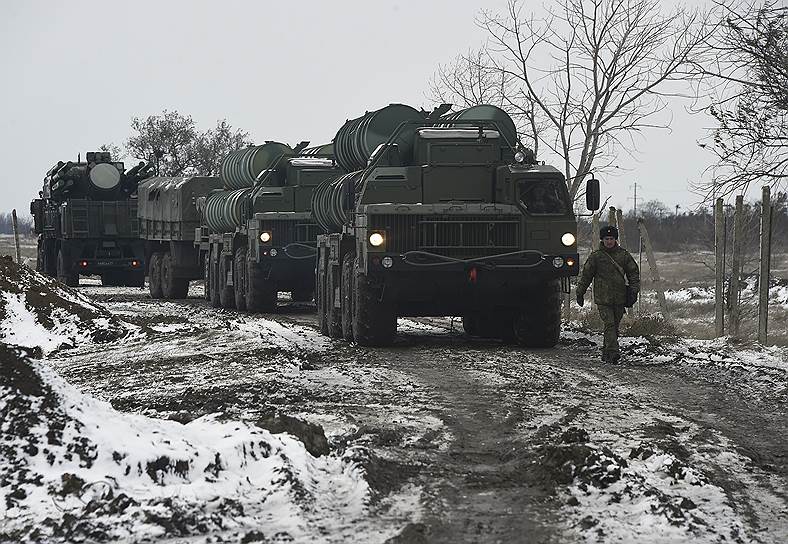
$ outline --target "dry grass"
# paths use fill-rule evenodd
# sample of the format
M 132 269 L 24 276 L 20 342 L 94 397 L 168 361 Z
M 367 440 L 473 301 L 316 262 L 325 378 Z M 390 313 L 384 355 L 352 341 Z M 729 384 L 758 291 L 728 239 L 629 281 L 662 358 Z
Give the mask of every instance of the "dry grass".
M 27 259 L 27 264 L 32 267 L 35 267 L 37 255 L 37 238 L 32 236 L 20 236 L 20 243 L 23 262 Z M 5 234 L 0 234 L 0 256 L 9 255 L 15 258 L 15 243 L 13 235 Z

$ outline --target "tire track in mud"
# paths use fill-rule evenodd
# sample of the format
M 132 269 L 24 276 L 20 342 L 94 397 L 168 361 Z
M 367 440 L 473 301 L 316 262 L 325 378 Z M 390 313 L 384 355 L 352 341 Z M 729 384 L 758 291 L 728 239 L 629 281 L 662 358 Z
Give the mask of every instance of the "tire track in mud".
M 263 348 L 253 330 L 260 322 L 232 312 L 214 310 L 198 299 L 163 306 L 135 293 L 114 295 L 116 307 L 128 312 L 131 303 L 141 324 L 155 327 L 139 344 L 65 353 L 54 364 L 64 376 L 122 409 L 177 418 L 221 411 L 255 417 L 272 410 L 322 424 L 335 452 L 355 451 L 374 492 L 369 518 L 405 526 L 396 542 L 497 542 L 501 541 L 562 542 L 583 539 L 567 509 L 566 481 L 547 456 L 573 426 L 589 434 L 593 442 L 619 450 L 646 441 L 700 465 L 725 491 L 756 537 L 765 542 L 781 542 L 780 513 L 785 511 L 785 389 L 770 395 L 768 370 L 747 375 L 726 368 L 647 364 L 602 365 L 587 342 L 559 346 L 556 350 L 530 351 L 462 337 L 448 319 L 407 320 L 394 348 L 367 350 L 332 341 L 322 350 Z M 315 331 L 315 318 L 308 307 L 289 304 L 278 316 L 264 316 L 290 330 Z M 739 459 L 723 463 L 719 454 L 729 449 L 753 460 L 738 475 Z M 228 323 L 247 320 L 237 337 L 228 333 Z

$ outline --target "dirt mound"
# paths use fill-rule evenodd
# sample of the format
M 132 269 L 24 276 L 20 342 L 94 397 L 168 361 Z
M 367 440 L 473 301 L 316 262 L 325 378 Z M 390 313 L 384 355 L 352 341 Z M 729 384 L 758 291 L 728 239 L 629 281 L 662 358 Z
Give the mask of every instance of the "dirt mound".
M 364 516 L 370 490 L 360 468 L 346 459 L 328 455 L 315 458 L 306 451 L 302 443 L 287 434 L 275 435 L 254 425 L 207 416 L 186 424 L 115 412 L 110 405 L 81 394 L 41 362 L 31 359 L 32 350 L 0 344 L 0 491 L 0 542 L 144 541 L 202 535 L 222 535 L 234 540 L 310 541 L 323 532 L 351 526 Z M 333 518 L 316 520 L 316 512 L 330 511 Z M 264 528 L 265 534 L 247 531 Z
M 0 343 L 34 349 L 33 355 L 47 354 L 58 349 L 71 347 L 84 341 L 101 342 L 112 341 L 127 335 L 133 330 L 131 326 L 122 322 L 105 309 L 78 292 L 42 275 L 27 267 L 18 265 L 9 257 L 0 257 Z

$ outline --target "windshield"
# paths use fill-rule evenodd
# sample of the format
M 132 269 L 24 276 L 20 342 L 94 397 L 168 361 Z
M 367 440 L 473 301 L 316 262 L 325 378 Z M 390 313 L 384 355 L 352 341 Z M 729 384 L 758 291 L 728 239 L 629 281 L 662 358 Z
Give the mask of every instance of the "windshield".
M 565 185 L 556 179 L 542 179 L 538 180 L 530 179 L 521 181 L 520 186 L 520 200 L 528 213 L 538 215 L 565 214 L 568 210 Z

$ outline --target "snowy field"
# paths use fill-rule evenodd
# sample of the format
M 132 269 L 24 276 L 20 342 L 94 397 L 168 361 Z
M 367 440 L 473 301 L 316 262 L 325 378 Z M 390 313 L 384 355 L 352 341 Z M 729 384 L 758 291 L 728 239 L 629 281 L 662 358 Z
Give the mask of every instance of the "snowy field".
M 208 307 L 194 283 L 188 301 L 152 301 L 142 289 L 102 287 L 90 279 L 75 291 L 3 262 L 0 305 L 0 418 L 0 540 L 62 542 L 517 542 L 526 534 L 534 542 L 788 542 L 785 407 L 788 403 L 788 361 L 785 348 L 738 345 L 725 341 L 656 336 L 623 338 L 624 363 L 605 366 L 598 361 L 599 334 L 583 321 L 568 323 L 555 350 L 526 350 L 466 337 L 457 318 L 399 319 L 399 340 L 392 348 L 369 350 L 322 338 L 316 328 L 313 306 L 283 300 L 279 315 L 247 315 Z

